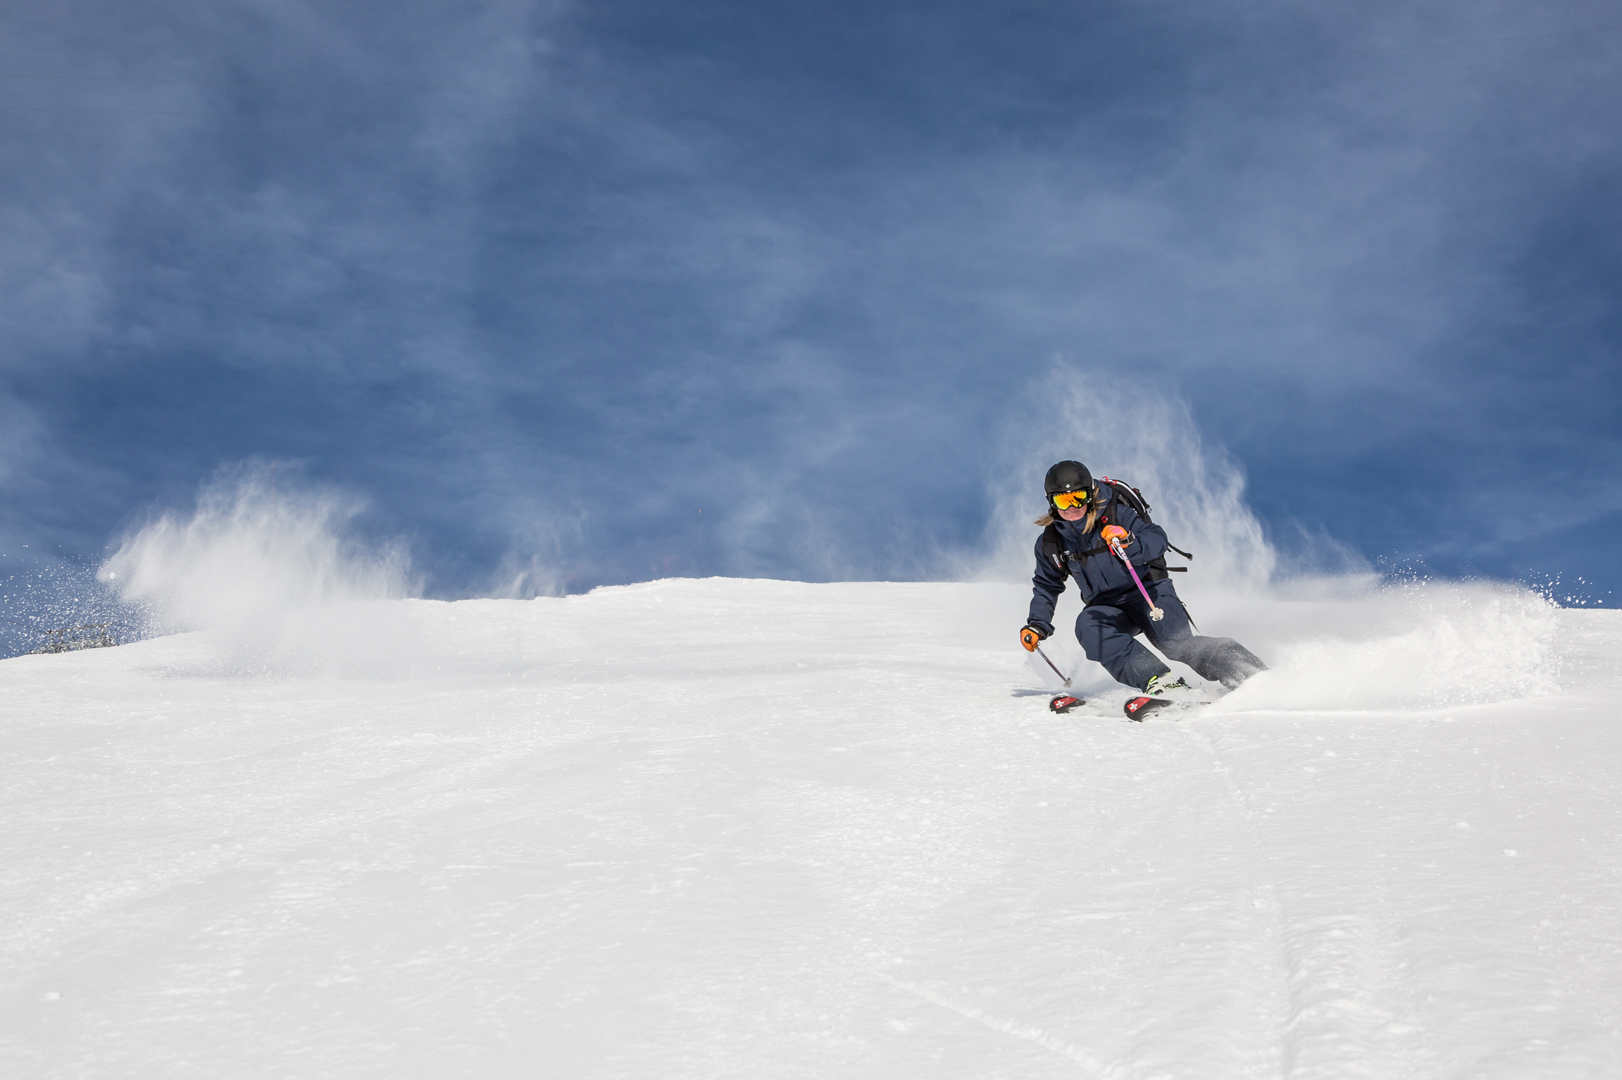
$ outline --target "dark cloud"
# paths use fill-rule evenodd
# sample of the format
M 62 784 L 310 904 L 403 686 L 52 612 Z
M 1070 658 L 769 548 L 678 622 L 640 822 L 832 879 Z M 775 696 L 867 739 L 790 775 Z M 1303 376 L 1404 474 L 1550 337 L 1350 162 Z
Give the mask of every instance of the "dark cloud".
M 1462 574 L 1582 573 L 1610 589 L 1621 500 L 1618 407 L 1619 32 L 1601 5 L 1279 5 L 237 4 L 226 7 L 94 3 L 16 13 L 5 50 L 1 238 L 0 543 L 90 556 L 144 507 L 183 503 L 220 464 L 256 456 L 299 463 L 309 477 L 369 496 L 365 528 L 405 538 L 440 593 L 584 587 L 675 572 L 870 577 L 936 573 L 980 539 L 993 504 L 991 458 L 1022 422 L 1014 406 L 1062 369 L 1117 394 L 1185 401 L 1208 441 L 1228 448 L 1249 473 L 1252 501 L 1280 537 L 1326 534 L 1364 552 Z

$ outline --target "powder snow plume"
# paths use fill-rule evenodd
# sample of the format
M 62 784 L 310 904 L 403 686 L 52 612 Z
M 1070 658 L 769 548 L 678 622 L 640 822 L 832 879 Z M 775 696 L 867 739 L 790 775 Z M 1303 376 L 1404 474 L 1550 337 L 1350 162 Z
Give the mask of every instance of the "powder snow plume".
M 368 545 L 348 532 L 363 504 L 340 492 L 300 484 L 283 468 L 258 461 L 224 468 L 201 490 L 192 514 L 165 514 L 129 533 L 99 569 L 98 578 L 117 589 L 125 601 L 146 609 L 152 634 L 211 629 L 218 654 L 211 663 L 222 673 L 306 672 L 331 665 L 377 665 L 396 645 L 390 619 L 375 602 L 406 598 L 415 592 L 406 555 L 398 545 Z
M 1354 552 L 1318 537 L 1313 557 L 1282 560 L 1245 500 L 1245 480 L 1237 464 L 1221 449 L 1205 445 L 1187 403 L 1163 392 L 1127 395 L 1112 390 L 1112 383 L 1061 362 L 1022 405 L 1004 440 L 1003 469 L 993 488 L 994 524 L 988 532 L 989 559 L 966 576 L 997 580 L 1029 580 L 1039 530 L 1031 521 L 1045 510 L 1041 484 L 1046 469 L 1056 460 L 1079 459 L 1097 476 L 1106 475 L 1141 488 L 1173 543 L 1195 554 L 1191 561 L 1168 555 L 1171 564 L 1191 567 L 1174 581 L 1201 633 L 1237 638 L 1265 659 L 1273 670 L 1227 700 L 1226 708 L 1308 707 L 1325 709 L 1440 708 L 1531 696 L 1558 690 L 1557 607 L 1545 597 L 1513 583 L 1381 578 Z M 1057 632 L 1050 648 L 1087 679 L 1100 675 L 1099 690 L 1113 684 L 1101 670 L 1083 659 L 1072 628 L 1081 606 L 1071 588 L 1055 613 Z M 1010 638 L 1025 615 L 1011 612 Z
M 273 467 L 255 463 L 222 471 L 202 489 L 190 519 L 167 513 L 127 536 L 100 569 L 98 577 L 116 586 L 126 601 L 146 605 L 165 628 L 202 629 L 254 620 L 270 613 L 362 601 L 401 598 L 410 593 L 405 554 L 395 548 L 372 549 L 343 534 L 346 526 L 362 506 L 334 491 L 291 488 L 285 476 L 278 482 Z
M 992 489 L 993 525 L 989 536 L 990 560 L 968 576 L 984 579 L 1022 580 L 1030 578 L 1033 547 L 1038 531 L 1031 522 L 1046 510 L 1042 492 L 1042 478 L 1051 463 L 1069 458 L 1084 462 L 1095 475 L 1128 481 L 1148 496 L 1156 523 L 1176 523 L 1171 539 L 1179 546 L 1196 552 L 1203 580 L 1247 590 L 1265 586 L 1273 574 L 1278 558 L 1244 499 L 1245 480 L 1228 455 L 1205 444 L 1186 403 L 1171 394 L 1126 395 L 1113 390 L 1113 380 L 1100 379 L 1064 364 L 1058 364 L 1017 407 L 1017 421 L 1008 425 L 999 459 L 1003 463 Z

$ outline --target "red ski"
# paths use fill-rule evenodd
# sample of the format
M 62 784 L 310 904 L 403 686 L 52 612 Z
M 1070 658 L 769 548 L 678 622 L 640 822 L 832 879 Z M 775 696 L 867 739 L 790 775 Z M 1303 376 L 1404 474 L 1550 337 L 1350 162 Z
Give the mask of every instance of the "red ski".
M 1179 713 L 1210 704 L 1211 698 L 1198 699 L 1186 698 L 1171 699 L 1146 695 L 1140 695 L 1128 699 L 1124 707 L 1125 714 L 1129 719 L 1141 722 L 1148 714 L 1168 709 Z

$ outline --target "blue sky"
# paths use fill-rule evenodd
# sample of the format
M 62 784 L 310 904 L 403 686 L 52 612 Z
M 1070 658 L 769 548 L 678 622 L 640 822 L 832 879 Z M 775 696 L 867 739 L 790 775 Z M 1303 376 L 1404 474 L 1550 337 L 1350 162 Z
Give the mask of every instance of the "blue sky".
M 0 331 L 0 549 L 11 563 L 94 559 L 152 508 L 184 507 L 217 469 L 253 458 L 367 501 L 357 529 L 406 542 L 433 595 L 586 587 L 674 574 L 749 574 L 818 579 L 928 576 L 983 542 L 1008 446 L 1018 447 L 1048 386 L 1186 403 L 1206 443 L 1224 448 L 1249 476 L 1251 505 L 1287 552 L 1300 535 L 1332 537 L 1377 565 L 1457 575 L 1585 577 L 1594 597 L 1620 586 L 1622 343 L 1622 18 L 1602 3 L 560 4 L 321 3 L 13 5 L 0 55 Z

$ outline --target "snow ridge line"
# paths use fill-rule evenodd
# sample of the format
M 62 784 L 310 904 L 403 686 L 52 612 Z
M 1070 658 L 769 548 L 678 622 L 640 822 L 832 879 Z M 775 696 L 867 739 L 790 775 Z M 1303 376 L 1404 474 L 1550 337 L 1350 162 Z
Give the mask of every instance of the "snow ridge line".
M 1040 1028 L 993 1016 L 975 1006 L 957 1003 L 926 987 L 881 976 L 887 982 L 896 987 L 907 991 L 939 1007 L 946 1009 L 995 1031 L 1041 1046 L 1087 1068 L 1103 1080 L 1115 1080 L 1128 1076 L 1127 1071 L 1119 1066 L 1107 1065 L 1091 1053 Z

